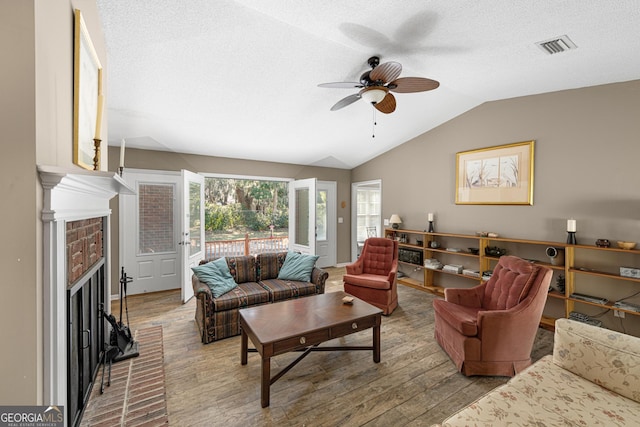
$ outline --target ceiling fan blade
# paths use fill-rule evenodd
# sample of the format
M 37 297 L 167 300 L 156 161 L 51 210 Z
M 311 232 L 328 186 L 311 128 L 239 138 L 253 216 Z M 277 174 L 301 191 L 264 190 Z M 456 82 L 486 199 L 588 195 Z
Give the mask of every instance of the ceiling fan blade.
M 357 82 L 333 82 L 331 83 L 327 83 L 319 84 L 318 87 L 331 88 L 347 88 L 351 89 L 356 88 L 360 88 L 364 87 L 361 83 Z
M 348 96 L 340 100 L 334 105 L 330 109 L 331 111 L 335 111 L 345 107 L 355 102 L 361 98 L 360 94 L 356 93 Z
M 390 82 L 397 79 L 400 74 L 402 70 L 401 64 L 396 62 L 391 61 L 379 65 L 373 69 L 370 73 L 370 77 L 372 81 L 380 80 L 386 83 Z
M 394 112 L 396 108 L 396 102 L 395 98 L 391 93 L 387 93 L 387 94 L 383 100 L 373 105 L 379 111 L 383 113 L 388 114 Z
M 435 89 L 440 85 L 438 81 L 432 80 L 427 78 L 413 77 L 405 77 L 403 78 L 399 78 L 393 81 L 389 85 L 389 89 L 394 92 L 399 93 L 407 93 L 427 91 Z M 392 87 L 395 85 L 397 87 Z

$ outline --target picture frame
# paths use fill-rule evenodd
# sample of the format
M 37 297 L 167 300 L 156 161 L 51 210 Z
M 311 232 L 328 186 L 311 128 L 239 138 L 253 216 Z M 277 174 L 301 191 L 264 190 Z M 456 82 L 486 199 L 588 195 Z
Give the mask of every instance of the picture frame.
M 102 87 L 102 74 L 103 70 L 80 10 L 76 9 L 74 13 L 74 106 L 73 163 L 86 169 L 93 170 L 99 169 L 99 153 L 95 152 L 94 137 L 100 138 L 100 125 L 102 109 L 100 104 L 104 102 Z
M 533 205 L 534 163 L 534 150 L 535 140 L 494 146 L 468 151 L 456 153 L 456 204 L 483 205 Z

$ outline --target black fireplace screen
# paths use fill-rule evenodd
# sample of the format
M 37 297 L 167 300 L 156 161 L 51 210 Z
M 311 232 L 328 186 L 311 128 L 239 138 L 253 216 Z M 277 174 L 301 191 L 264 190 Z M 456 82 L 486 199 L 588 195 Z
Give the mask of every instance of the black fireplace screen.
M 102 312 L 105 301 L 105 273 L 104 258 L 92 266 L 92 268 L 67 290 L 67 352 L 68 356 L 67 369 L 67 411 L 70 426 L 78 426 L 84 407 L 88 400 L 104 349 L 106 333 Z

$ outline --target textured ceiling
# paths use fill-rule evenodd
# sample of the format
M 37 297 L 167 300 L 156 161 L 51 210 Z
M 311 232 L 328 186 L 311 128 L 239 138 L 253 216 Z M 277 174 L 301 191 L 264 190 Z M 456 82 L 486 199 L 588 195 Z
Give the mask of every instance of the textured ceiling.
M 350 169 L 485 102 L 533 94 L 640 79 L 640 8 L 637 0 L 543 0 L 529 1 L 495 0 L 462 1 L 446 0 L 407 0 L 394 2 L 377 0 L 333 0 L 311 1 L 279 0 L 97 0 L 108 51 L 107 97 L 109 145 L 118 146 L 124 137 L 127 147 Z M 381 56 L 381 62 L 396 61 L 404 65 L 401 77 L 414 76 L 435 79 L 442 84 L 434 91 L 396 95 L 397 110 L 389 115 L 377 113 L 375 135 L 372 139 L 373 108 L 361 100 L 338 111 L 330 111 L 332 104 L 358 90 L 318 88 L 319 83 L 358 80 L 372 54 Z M 578 48 L 556 55 L 547 55 L 534 43 L 567 34 Z

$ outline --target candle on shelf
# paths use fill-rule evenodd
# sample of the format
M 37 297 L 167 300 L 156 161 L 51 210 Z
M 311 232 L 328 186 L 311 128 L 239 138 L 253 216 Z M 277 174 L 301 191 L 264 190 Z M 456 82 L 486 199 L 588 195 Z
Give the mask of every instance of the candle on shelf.
M 432 213 L 428 213 L 428 221 L 433 221 L 434 219 L 434 214 Z
M 121 142 L 120 151 L 120 162 L 119 164 L 120 168 L 124 168 L 124 163 L 125 145 L 125 139 L 123 138 Z
M 570 219 L 568 220 L 567 221 L 567 231 L 570 232 L 576 232 L 576 220 L 574 219 Z
M 96 123 L 95 134 L 94 139 L 101 139 L 101 127 L 103 111 L 104 103 L 104 95 L 100 94 L 98 96 L 97 110 Z

